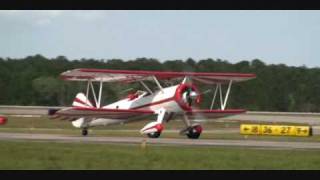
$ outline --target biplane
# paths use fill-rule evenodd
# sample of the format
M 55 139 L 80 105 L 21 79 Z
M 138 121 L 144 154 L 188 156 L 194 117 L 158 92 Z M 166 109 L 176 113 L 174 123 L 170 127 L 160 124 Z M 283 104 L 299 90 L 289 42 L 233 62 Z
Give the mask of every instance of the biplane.
M 176 72 L 154 71 L 121 70 L 101 69 L 75 69 L 64 72 L 59 76 L 64 80 L 69 81 L 80 81 L 87 82 L 86 91 L 78 93 L 73 102 L 71 107 L 60 109 L 52 109 L 48 111 L 50 118 L 60 118 L 72 121 L 73 126 L 82 129 L 82 135 L 86 137 L 89 128 L 97 126 L 105 126 L 113 124 L 121 124 L 141 120 L 152 119 L 139 132 L 151 138 L 158 138 L 164 128 L 164 124 L 179 116 L 185 125 L 185 128 L 180 131 L 180 134 L 192 139 L 198 139 L 203 129 L 199 123 L 192 124 L 193 120 L 200 116 L 205 118 L 212 119 L 243 113 L 247 110 L 241 109 L 227 109 L 226 107 L 232 84 L 256 78 L 255 74 L 243 73 L 219 73 L 197 72 Z M 140 83 L 141 89 L 129 94 L 124 98 L 110 104 L 102 105 L 101 97 L 103 90 L 103 83 Z M 200 109 L 199 105 L 201 102 L 202 94 L 199 90 L 196 84 L 206 84 L 210 86 L 213 93 L 210 109 Z M 222 92 L 222 85 L 228 86 L 226 92 Z M 178 82 L 174 84 L 165 85 L 164 81 L 168 82 Z M 153 89 L 146 85 L 152 83 L 156 88 Z M 99 88 L 97 95 L 94 85 Z M 215 103 L 219 108 L 213 109 Z M 217 101 L 220 96 L 220 105 Z M 92 98 L 89 99 L 90 93 Z

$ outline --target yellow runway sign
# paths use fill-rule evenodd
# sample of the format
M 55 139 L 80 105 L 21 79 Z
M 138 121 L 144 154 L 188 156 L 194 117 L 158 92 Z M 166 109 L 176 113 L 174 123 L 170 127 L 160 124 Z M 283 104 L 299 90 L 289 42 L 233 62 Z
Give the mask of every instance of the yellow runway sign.
M 278 125 L 270 125 L 252 124 L 241 124 L 240 127 L 240 134 L 249 135 L 269 135 L 288 136 L 308 136 L 312 135 L 311 132 L 311 127 L 309 126 L 298 126 Z

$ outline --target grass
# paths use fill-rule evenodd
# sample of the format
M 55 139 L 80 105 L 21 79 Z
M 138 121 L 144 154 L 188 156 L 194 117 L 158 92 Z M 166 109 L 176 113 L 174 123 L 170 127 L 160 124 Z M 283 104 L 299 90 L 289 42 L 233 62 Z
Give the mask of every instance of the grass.
M 147 169 L 229 169 L 320 169 L 320 151 L 310 150 L 264 150 L 237 148 L 211 147 L 188 147 L 162 146 L 148 145 L 144 150 L 138 145 L 122 145 L 100 144 L 68 143 L 25 142 L 12 142 L 2 141 L 0 144 L 0 169 L 47 169 L 51 170 L 62 169 L 130 169 L 134 170 Z

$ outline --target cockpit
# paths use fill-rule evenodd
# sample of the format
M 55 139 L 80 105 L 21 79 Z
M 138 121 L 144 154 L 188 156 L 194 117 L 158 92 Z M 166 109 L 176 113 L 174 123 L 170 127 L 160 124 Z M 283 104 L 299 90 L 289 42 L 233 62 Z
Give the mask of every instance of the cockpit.
M 148 92 L 140 90 L 137 90 L 137 91 L 133 93 L 129 93 L 127 97 L 129 100 L 130 101 L 131 101 L 139 97 L 143 97 L 147 95 L 148 93 Z

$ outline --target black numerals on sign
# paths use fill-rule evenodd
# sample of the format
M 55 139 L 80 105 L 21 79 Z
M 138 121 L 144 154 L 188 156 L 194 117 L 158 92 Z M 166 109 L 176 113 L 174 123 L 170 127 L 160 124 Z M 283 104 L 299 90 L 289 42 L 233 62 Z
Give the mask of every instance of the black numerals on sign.
M 271 134 L 272 132 L 272 131 L 271 127 L 269 127 L 265 126 L 263 130 L 263 133 L 266 134 Z
M 253 126 L 251 131 L 253 132 L 251 133 L 258 133 L 258 126 Z
M 281 129 L 280 133 L 283 134 L 288 134 L 291 128 L 292 127 L 281 127 Z

